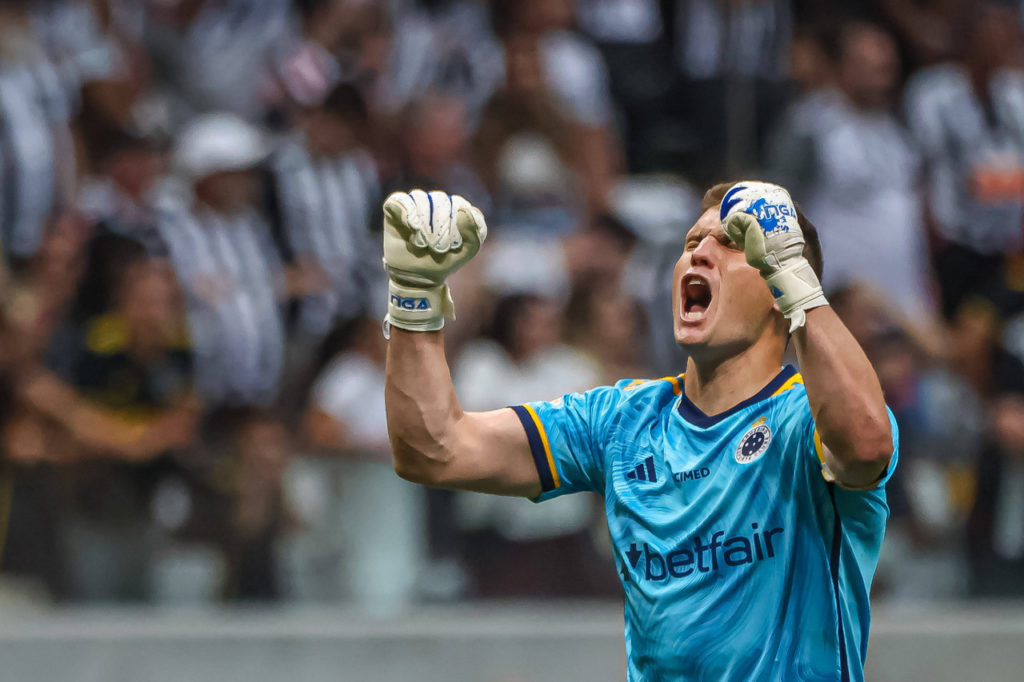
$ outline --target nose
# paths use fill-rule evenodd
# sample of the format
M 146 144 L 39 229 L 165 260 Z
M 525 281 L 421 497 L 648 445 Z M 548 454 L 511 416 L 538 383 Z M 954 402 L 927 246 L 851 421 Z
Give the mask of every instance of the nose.
M 707 267 L 711 267 L 714 261 L 715 250 L 718 245 L 718 241 L 710 234 L 704 237 L 693 252 L 691 260 L 693 265 L 701 265 Z

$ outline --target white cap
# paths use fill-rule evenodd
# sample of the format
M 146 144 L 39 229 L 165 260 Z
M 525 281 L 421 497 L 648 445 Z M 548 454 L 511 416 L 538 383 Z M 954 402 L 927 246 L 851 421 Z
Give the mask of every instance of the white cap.
M 173 170 L 185 179 L 195 181 L 215 173 L 247 169 L 256 166 L 267 157 L 267 147 L 262 133 L 255 127 L 237 116 L 227 113 L 211 113 L 193 119 L 179 135 L 173 154 Z

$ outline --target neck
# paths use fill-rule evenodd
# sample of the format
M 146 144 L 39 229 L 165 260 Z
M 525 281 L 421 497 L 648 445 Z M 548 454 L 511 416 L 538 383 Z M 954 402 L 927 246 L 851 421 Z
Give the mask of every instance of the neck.
M 739 353 L 717 361 L 691 356 L 687 363 L 684 385 L 686 397 L 705 414 L 714 415 L 725 411 L 755 394 L 771 381 L 779 373 L 782 355 L 773 344 L 757 343 Z
M 989 83 L 993 74 L 998 70 L 998 66 L 986 64 L 977 59 L 966 63 L 966 71 L 978 97 L 985 100 L 989 99 Z

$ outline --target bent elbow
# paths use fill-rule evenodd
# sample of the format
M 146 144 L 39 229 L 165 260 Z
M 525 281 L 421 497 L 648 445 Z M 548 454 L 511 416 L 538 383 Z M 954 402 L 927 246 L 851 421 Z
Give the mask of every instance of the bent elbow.
M 430 477 L 426 473 L 425 468 L 413 461 L 395 456 L 393 460 L 393 467 L 396 475 L 405 480 L 420 485 L 431 485 Z
M 894 451 L 892 430 L 887 419 L 875 428 L 865 430 L 858 439 L 852 453 L 854 460 L 865 467 L 883 469 L 888 466 Z
M 437 487 L 443 484 L 439 476 L 436 462 L 426 455 L 402 442 L 392 439 L 393 468 L 397 476 L 405 480 L 416 484 L 431 487 Z

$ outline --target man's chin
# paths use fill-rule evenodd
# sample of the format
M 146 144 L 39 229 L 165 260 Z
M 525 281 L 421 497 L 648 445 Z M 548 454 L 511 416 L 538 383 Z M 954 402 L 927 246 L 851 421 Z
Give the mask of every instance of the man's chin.
M 677 329 L 675 335 L 676 343 L 682 348 L 688 352 L 693 349 L 705 347 L 709 344 L 711 333 L 709 326 L 704 324 L 697 326 L 691 325 L 682 327 Z

